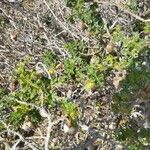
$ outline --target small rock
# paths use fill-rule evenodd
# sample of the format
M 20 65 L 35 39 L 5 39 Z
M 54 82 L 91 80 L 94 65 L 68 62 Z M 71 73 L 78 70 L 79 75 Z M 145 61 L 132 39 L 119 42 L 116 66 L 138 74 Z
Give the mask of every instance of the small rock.
M 64 132 L 70 134 L 71 135 L 75 133 L 76 132 L 76 128 L 67 126 L 65 123 L 64 125 L 63 129 L 64 127 Z

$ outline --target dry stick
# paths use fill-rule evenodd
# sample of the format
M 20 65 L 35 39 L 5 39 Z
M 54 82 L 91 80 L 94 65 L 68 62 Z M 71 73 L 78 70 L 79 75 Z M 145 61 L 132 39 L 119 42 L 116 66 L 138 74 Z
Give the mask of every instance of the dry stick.
M 107 22 L 105 18 L 102 18 L 102 19 L 104 23 L 104 29 L 106 30 L 107 34 L 110 38 L 111 39 L 112 39 L 111 35 L 107 26 Z
M 52 125 L 53 125 L 51 121 L 51 118 L 48 114 L 47 120 L 48 118 L 48 123 L 47 134 L 45 140 L 45 150 L 49 150 L 49 147 L 50 135 L 52 127 Z
M 12 20 L 11 16 L 6 13 L 1 7 L 0 9 L 6 17 L 7 17 L 14 28 L 17 29 L 17 28 L 14 21 Z
M 45 140 L 45 150 L 49 150 L 49 147 L 50 135 L 52 127 L 54 124 L 51 120 L 50 114 L 45 111 L 47 110 L 43 110 L 44 112 L 43 111 L 44 115 L 44 118 L 45 116 L 48 120 L 47 134 Z M 43 63 L 39 62 L 36 64 L 39 65 L 39 64 L 42 65 L 42 66 L 44 70 L 47 74 L 50 80 L 51 78 L 51 77 L 49 73 L 48 72 L 48 71 Z
M 50 114 L 47 113 L 46 117 L 48 120 L 47 134 L 45 140 L 45 150 L 49 150 L 48 146 L 49 147 L 50 136 L 51 130 L 51 129 L 53 125 L 53 124 L 51 120 Z M 23 104 L 33 107 L 37 108 L 39 110 L 41 109 L 37 106 L 36 105 L 24 102 L 14 99 L 15 101 L 21 104 Z M 45 113 L 47 112 L 45 111 L 44 111 Z
M 39 107 L 33 104 L 21 101 L 20 101 L 16 99 L 11 99 L 21 104 L 29 106 L 33 108 L 40 109 Z
M 57 124 L 57 121 L 53 123 L 51 120 L 50 114 L 46 112 L 45 108 L 43 111 L 45 111 L 43 112 L 47 114 L 45 116 L 48 120 L 47 135 L 46 134 L 45 143 L 45 150 L 49 150 L 49 147 L 50 135 L 52 127 L 56 122 Z M 40 108 L 37 106 L 36 105 L 24 102 L 14 99 L 15 101 L 21 104 L 30 105 L 28 106 L 34 107 L 38 109 L 40 112 Z M 38 61 L 37 66 L 39 65 L 43 65 L 42 66 L 44 70 L 47 74 L 49 79 L 51 79 L 51 77 L 48 72 L 48 71 L 43 63 L 39 62 Z M 59 119 L 58 121 L 60 121 Z
M 59 48 L 59 45 L 58 47 L 56 43 L 54 39 L 53 43 L 54 41 L 53 45 L 55 46 L 51 46 L 52 50 L 54 48 L 58 49 L 59 53 L 65 58 L 66 58 L 65 53 L 68 57 L 69 55 L 64 49 L 60 50 L 62 48 Z M 48 38 L 46 33 L 44 33 L 45 38 L 47 41 L 49 45 L 51 45 L 50 42 L 49 38 Z M 50 47 L 49 46 L 49 48 L 50 48 Z
M 143 22 L 150 22 L 150 19 L 144 19 L 141 17 L 133 13 L 128 10 L 124 9 L 118 5 L 116 5 L 116 6 L 124 11 L 124 12 L 129 14 L 136 19 Z
M 124 9 L 124 13 L 125 12 L 129 14 L 136 19 L 143 22 L 150 22 L 150 19 L 144 19 L 141 17 L 129 11 Z M 118 6 L 118 8 L 119 8 L 119 7 Z M 121 7 L 120 6 L 120 8 L 121 8 Z
M 41 136 L 43 137 L 39 136 L 33 136 L 31 137 L 30 137 L 25 138 L 30 140 L 33 139 L 45 139 L 45 137 Z
M 20 139 L 20 140 L 25 142 L 28 146 L 29 147 L 33 150 L 37 150 L 38 149 L 34 147 L 31 143 L 27 142 L 21 134 L 10 129 L 9 127 L 4 121 L 0 120 L 0 121 L 4 126 L 7 130 L 8 133 L 11 133 L 18 136 Z
M 118 19 L 116 19 L 112 25 L 111 25 L 109 29 L 111 30 L 112 29 L 115 27 L 118 21 Z
M 102 4 L 110 6 L 116 6 L 120 9 L 124 11 L 126 13 L 130 15 L 136 19 L 143 22 L 150 22 L 150 19 L 144 19 L 141 17 L 133 13 L 128 10 L 123 8 L 119 5 L 115 3 L 107 2 L 109 1 L 105 2 L 107 1 L 103 2 L 105 1 L 93 0 L 96 2 L 100 4 Z
M 82 39 L 83 41 L 88 42 L 90 40 L 92 39 L 90 39 L 87 37 L 86 37 L 85 33 L 78 29 L 74 26 L 73 25 L 68 23 L 68 27 L 69 26 L 74 30 L 76 30 L 74 32 L 78 33 Z M 62 9 L 61 9 L 63 7 L 59 6 L 59 11 L 63 19 L 66 20 L 62 12 Z M 66 7 L 65 6 L 65 8 L 66 8 Z M 61 7 L 61 8 L 60 8 L 60 7 Z
M 42 66 L 44 70 L 42 71 L 45 71 L 47 73 L 48 79 L 51 79 L 51 77 L 46 67 L 42 62 L 38 62 L 36 65 L 36 67 L 39 67 L 40 64 Z
M 86 37 L 88 36 L 84 33 L 85 32 L 78 29 L 76 28 L 78 27 L 76 27 L 70 23 L 70 25 L 68 22 L 68 26 L 69 26 L 73 29 L 75 33 L 79 33 L 78 34 L 81 38 L 82 41 L 88 42 L 94 39 L 91 39 L 91 37 L 89 38 L 90 37 Z M 59 6 L 59 11 L 63 19 L 66 20 L 62 12 L 62 8 L 61 10 L 62 6 Z M 66 9 L 67 9 L 66 5 L 65 8 Z
M 61 27 L 62 25 L 63 29 L 65 29 L 67 31 L 73 36 L 78 39 L 80 39 L 80 37 L 71 32 L 60 20 L 55 14 L 49 6 L 47 2 L 45 1 L 47 0 L 43 0 L 44 3 L 50 11 L 51 13 L 58 22 L 60 25 Z
M 18 145 L 21 141 L 21 139 L 18 139 L 16 143 L 12 146 L 11 150 L 17 150 L 17 147 Z

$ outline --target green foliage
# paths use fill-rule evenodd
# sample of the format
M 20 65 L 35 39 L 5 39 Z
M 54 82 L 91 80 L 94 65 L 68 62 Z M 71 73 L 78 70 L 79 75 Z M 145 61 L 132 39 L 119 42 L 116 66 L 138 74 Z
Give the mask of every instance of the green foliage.
M 138 150 L 149 149 L 149 145 L 150 141 L 149 137 L 150 129 L 143 129 L 145 128 L 139 129 L 134 122 L 129 122 L 129 121 L 127 122 L 123 125 L 121 126 L 117 129 L 116 129 L 114 134 L 116 139 L 119 141 L 124 142 L 122 143 L 126 144 L 126 149 L 133 150 Z
M 125 80 L 124 80 L 120 83 L 122 88 L 122 90 L 114 95 L 113 97 L 113 101 L 112 108 L 115 114 L 121 113 L 124 115 L 130 115 L 132 110 L 134 101 L 139 90 L 143 89 L 146 84 L 150 82 L 150 70 L 148 70 L 145 66 L 141 65 L 132 65 L 129 69 L 128 74 Z M 147 136 L 150 131 L 149 129 L 145 129 L 143 128 L 139 129 L 136 124 L 131 122 L 127 122 L 123 127 L 119 127 L 116 131 L 115 133 L 117 140 L 121 141 L 128 145 L 128 149 L 144 149 L 144 145 L 145 145 L 149 144 L 150 140 L 148 136 Z
M 72 58 L 75 58 L 80 56 L 80 53 L 86 53 L 88 50 L 85 43 L 81 41 L 77 40 L 73 41 L 72 41 L 68 43 L 64 46 L 68 51 Z
M 65 46 L 70 54 L 71 56 L 71 57 L 65 60 L 64 65 L 64 70 L 65 76 L 69 79 L 73 79 L 77 81 L 77 82 L 81 82 L 85 79 L 89 80 L 89 79 L 93 81 L 96 85 L 98 87 L 102 86 L 103 85 L 104 77 L 103 71 L 105 71 L 100 68 L 100 55 L 96 56 L 95 54 L 97 61 L 98 59 L 97 63 L 91 63 L 92 58 L 93 60 L 94 55 L 88 56 L 86 56 L 89 50 L 88 47 L 87 48 L 83 42 L 74 41 L 76 42 L 71 42 L 69 43 Z M 84 54 L 86 55 L 84 57 L 83 53 Z
M 77 126 L 78 116 L 79 118 L 79 112 L 77 108 L 77 105 L 74 103 L 70 102 L 65 99 L 64 98 L 61 102 L 61 106 L 64 112 L 67 116 L 72 126 L 75 126 L 73 127 Z
M 58 58 L 56 54 L 55 55 L 52 51 L 48 51 L 46 49 L 42 57 L 43 59 L 44 64 L 47 64 L 45 65 L 53 67 L 57 64 Z
M 69 20 L 72 22 L 76 22 L 74 21 L 79 19 L 81 20 L 87 25 L 89 30 L 95 34 L 92 35 L 97 35 L 102 32 L 101 31 L 101 30 L 103 26 L 102 19 L 99 12 L 96 10 L 98 7 L 97 3 L 93 3 L 91 4 L 87 7 L 84 0 L 74 0 L 72 1 L 66 0 L 67 5 L 72 8 L 72 14 L 69 16 Z
M 131 10 L 132 11 L 136 12 L 137 10 L 137 2 L 134 0 L 128 0 L 126 4 L 125 3 L 125 7 Z
M 7 23 L 9 23 L 9 20 L 6 18 L 2 16 L 0 16 L 0 28 L 4 28 Z
M 146 32 L 149 27 L 149 25 L 145 24 L 140 24 L 140 28 L 137 26 L 136 32 L 132 33 L 132 36 L 128 37 L 124 35 L 120 28 L 117 27 L 117 28 L 113 35 L 114 39 L 113 40 L 117 42 L 118 41 L 122 41 L 122 47 L 120 51 L 122 57 L 119 61 L 116 59 L 113 64 L 114 68 L 125 69 L 127 70 L 127 74 L 126 78 L 122 81 L 120 82 L 121 90 L 115 94 L 114 94 L 113 98 L 112 109 L 115 114 L 129 115 L 131 114 L 131 111 L 133 107 L 132 103 L 133 104 L 136 98 L 138 91 L 144 89 L 144 86 L 150 82 L 150 71 L 147 63 L 149 60 L 149 49 L 146 45 L 148 44 L 145 44 L 149 41 L 149 37 L 145 38 L 139 36 L 138 32 L 142 32 L 140 31 Z M 120 126 L 115 132 L 115 136 L 118 141 L 122 141 L 127 147 L 127 149 L 132 150 L 141 149 L 139 150 L 145 149 L 149 149 L 148 145 L 149 143 L 149 138 L 145 135 L 148 135 L 145 133 L 149 133 L 149 129 L 145 129 L 141 127 L 140 129 L 138 128 L 136 124 L 131 122 L 127 122 L 124 126 Z M 115 67 L 116 63 L 120 63 L 120 67 Z
M 114 40 L 117 41 L 121 41 L 123 42 L 121 52 L 122 57 L 121 60 L 123 62 L 123 66 L 120 68 L 124 68 L 126 69 L 128 74 L 124 80 L 120 82 L 121 88 L 121 90 L 113 96 L 113 100 L 112 109 L 115 114 L 122 113 L 120 114 L 127 115 L 131 115 L 132 105 L 136 97 L 137 92 L 141 89 L 143 89 L 146 84 L 150 82 L 150 71 L 146 64 L 145 60 L 147 60 L 149 55 L 149 50 L 145 45 L 148 39 L 144 39 L 139 37 L 138 33 L 133 33 L 133 35 L 129 37 L 124 36 L 124 34 L 120 31 L 119 27 L 116 35 L 116 33 L 114 33 Z M 139 130 L 136 126 L 136 129 L 134 124 L 127 122 L 125 126 L 121 127 L 119 127 L 115 133 L 115 138 L 116 136 L 117 140 L 121 141 L 130 149 L 136 150 L 137 149 L 141 149 L 141 150 L 145 148 L 144 145 L 145 143 L 149 143 L 149 139 L 147 138 L 146 140 L 146 132 L 148 132 L 148 130 L 144 129 Z M 147 29 L 148 25 L 145 24 L 144 26 L 141 26 L 143 30 Z M 118 34 L 121 34 L 120 37 Z
M 143 28 L 144 32 L 149 33 L 150 29 L 150 23 L 145 23 Z
M 4 125 L 0 122 L 0 132 L 4 130 L 5 129 Z
M 44 98 L 43 100 L 46 104 L 51 105 L 52 105 L 53 102 L 51 90 L 51 83 L 49 79 L 41 75 L 37 74 L 35 70 L 28 71 L 26 68 L 25 63 L 20 63 L 20 64 L 17 69 L 15 74 L 16 78 L 18 81 L 21 88 L 20 90 L 14 93 L 13 94 L 14 97 L 20 100 L 22 100 L 28 102 L 33 102 L 37 105 L 41 105 L 40 94 L 44 93 Z
M 53 94 L 51 88 L 51 84 L 50 80 L 45 77 L 41 75 L 37 74 L 35 70 L 30 70 L 30 71 L 27 69 L 26 62 L 21 62 L 18 66 L 14 73 L 14 77 L 17 81 L 18 83 L 19 89 L 11 93 L 4 96 L 5 95 L 0 94 L 0 95 L 2 98 L 0 106 L 1 109 L 4 110 L 3 109 L 11 107 L 11 112 L 9 113 L 9 117 L 7 118 L 7 122 L 11 124 L 14 128 L 18 128 L 21 123 L 23 123 L 24 120 L 27 115 L 33 123 L 38 123 L 41 121 L 41 117 L 39 113 L 36 109 L 32 109 L 32 108 L 23 104 L 21 104 L 18 102 L 16 100 L 27 103 L 32 103 L 37 106 L 45 105 L 48 107 L 53 107 L 54 105 L 54 101 Z
M 61 101 L 57 100 L 58 96 L 56 90 L 57 85 L 72 85 L 75 87 L 80 83 L 82 84 L 84 89 L 86 92 L 103 87 L 106 79 L 110 76 L 109 72 L 113 70 L 121 70 L 125 69 L 127 72 L 126 78 L 120 82 L 121 90 L 113 95 L 112 109 L 115 114 L 122 114 L 122 116 L 126 116 L 130 115 L 132 108 L 132 104 L 139 89 L 142 89 L 146 83 L 150 81 L 149 58 L 150 53 L 149 44 L 150 37 L 148 35 L 150 28 L 150 24 L 137 21 L 134 22 L 133 29 L 134 32 L 128 37 L 121 27 L 117 26 L 110 30 L 108 25 L 108 31 L 110 32 L 110 36 L 107 40 L 105 37 L 106 31 L 103 29 L 104 25 L 100 14 L 97 10 L 98 6 L 96 2 L 92 2 L 88 7 L 85 0 L 66 0 L 67 6 L 70 7 L 72 14 L 67 18 L 71 23 L 75 23 L 81 20 L 85 25 L 85 30 L 89 31 L 95 41 L 93 45 L 80 40 L 71 40 L 64 45 L 64 47 L 69 55 L 65 60 L 60 59 L 54 52 L 48 51 L 44 52 L 42 60 L 52 78 L 50 81 L 45 75 L 38 74 L 36 70 L 28 68 L 28 61 L 23 62 L 18 65 L 14 73 L 13 77 L 18 83 L 18 89 L 9 94 L 8 92 L 1 88 L 0 89 L 0 117 L 14 128 L 17 129 L 24 121 L 27 116 L 30 121 L 36 124 L 40 123 L 42 119 L 38 110 L 18 102 L 16 100 L 27 103 L 27 104 L 31 103 L 39 107 L 44 105 L 49 109 L 53 109 L 57 104 L 67 117 L 72 126 L 77 126 L 79 116 L 79 112 L 76 104 L 60 96 Z M 115 130 L 114 135 L 117 141 L 119 141 L 125 144 L 129 150 L 143 150 L 143 145 L 150 144 L 149 129 L 137 128 L 134 123 L 127 120 L 125 124 L 121 125 Z M 135 0 L 131 0 L 124 6 L 133 11 L 137 11 Z M 106 54 L 106 47 L 109 41 L 115 45 L 113 49 L 114 53 L 110 53 Z M 7 22 L 4 18 L 0 18 L 0 27 L 4 27 Z M 58 64 L 63 66 L 60 74 L 58 76 Z M 7 118 L 3 113 L 5 109 L 9 109 Z M 4 129 L 3 125 L 0 124 L 0 130 Z M 99 108 L 102 104 L 96 104 Z M 51 23 L 47 21 L 47 25 Z M 95 54 L 95 47 L 97 47 Z
M 25 118 L 29 113 L 31 109 L 32 108 L 30 108 L 25 105 L 15 105 L 17 106 L 13 106 L 13 110 L 10 114 L 9 118 L 8 119 L 8 123 L 9 123 L 15 127 L 16 128 L 20 126 L 23 122 Z
M 7 94 L 7 92 L 4 88 L 0 87 L 0 99 L 3 99 L 1 98 Z
M 131 104 L 135 99 L 136 93 L 141 89 L 143 89 L 146 84 L 150 82 L 150 70 L 148 70 L 146 66 L 141 63 L 137 58 L 138 62 L 135 60 L 133 64 L 128 69 L 128 75 L 127 75 L 125 80 L 123 80 L 120 84 L 122 88 L 122 90 L 118 93 L 115 94 L 113 98 L 113 110 L 116 112 L 125 112 L 129 114 L 131 110 L 132 106 Z
M 75 72 L 76 74 L 75 70 L 76 72 L 75 68 L 76 70 L 75 61 L 76 60 L 71 59 L 67 59 L 64 64 L 65 68 L 65 74 L 67 75 L 68 79 L 71 79 L 75 78 Z
M 144 46 L 145 46 L 146 40 L 143 39 L 139 37 L 138 33 L 133 33 L 133 35 L 129 37 L 125 35 L 123 31 L 122 32 L 120 27 L 116 27 L 116 28 L 112 35 L 113 39 L 113 43 L 121 43 L 120 48 L 118 48 L 116 49 L 117 53 L 116 55 L 109 54 L 104 56 L 102 59 L 100 56 L 100 63 L 98 64 L 98 68 L 100 68 L 102 72 L 104 72 L 115 69 L 118 70 L 126 69 L 127 68 L 131 66 L 135 60 L 141 53 L 141 52 L 146 50 Z M 115 46 L 117 47 L 117 45 Z
M 97 65 L 92 65 L 92 64 L 86 69 L 88 69 L 87 73 L 88 71 L 88 77 L 93 80 L 95 84 L 99 87 L 101 87 L 103 84 L 104 80 L 104 76 L 103 72 L 102 72 L 99 70 Z

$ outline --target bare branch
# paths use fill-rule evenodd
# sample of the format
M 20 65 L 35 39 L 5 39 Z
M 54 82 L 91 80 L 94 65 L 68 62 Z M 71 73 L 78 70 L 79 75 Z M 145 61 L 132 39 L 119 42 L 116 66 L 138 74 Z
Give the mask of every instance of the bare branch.
M 27 144 L 28 146 L 29 147 L 33 150 L 37 150 L 37 148 L 35 148 L 32 144 L 25 140 L 23 136 L 18 132 L 14 131 L 11 129 L 9 127 L 4 121 L 0 120 L 0 121 L 4 126 L 7 130 L 8 133 L 11 133 L 18 136 L 20 140 L 21 141 L 25 142 L 26 146 Z M 14 145 L 16 147 L 18 145 L 16 145 L 18 142 Z M 13 150 L 13 149 L 12 148 L 12 150 Z
M 74 37 L 78 39 L 80 39 L 80 37 L 70 31 L 60 20 L 55 14 L 49 6 L 47 2 L 45 1 L 47 0 L 43 0 L 44 3 L 47 7 L 56 20 L 57 22 L 58 20 L 58 22 L 63 29 L 64 29 Z
M 115 3 L 108 1 L 94 0 L 96 2 L 100 4 L 106 5 L 109 6 L 114 6 L 118 7 L 118 8 L 131 16 L 136 19 L 143 22 L 150 22 L 150 19 L 144 19 L 141 17 L 137 15 L 126 9 L 122 7 L 116 3 Z

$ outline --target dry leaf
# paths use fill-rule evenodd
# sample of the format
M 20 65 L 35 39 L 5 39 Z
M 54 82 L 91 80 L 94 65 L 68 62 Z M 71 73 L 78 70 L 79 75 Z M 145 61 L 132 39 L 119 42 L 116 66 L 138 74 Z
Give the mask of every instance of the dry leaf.
M 82 31 L 86 29 L 86 26 L 84 22 L 82 21 L 78 21 L 76 24 L 77 29 L 82 30 Z
M 29 132 L 33 129 L 33 125 L 32 122 L 28 121 L 25 121 L 22 126 L 22 129 L 27 132 Z
M 16 41 L 17 40 L 17 36 L 19 32 L 17 31 L 19 30 L 14 30 L 10 31 L 10 36 L 11 40 Z
M 109 42 L 106 47 L 106 53 L 109 54 L 113 54 L 115 51 L 115 44 L 111 42 Z
M 124 78 L 125 80 L 126 75 L 126 71 L 124 70 L 122 71 L 120 71 L 115 73 L 115 77 L 113 79 L 113 84 L 116 90 L 119 91 L 120 89 L 120 80 L 121 82 Z

